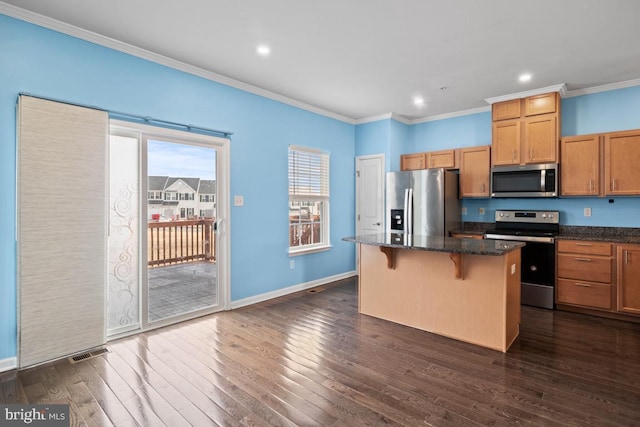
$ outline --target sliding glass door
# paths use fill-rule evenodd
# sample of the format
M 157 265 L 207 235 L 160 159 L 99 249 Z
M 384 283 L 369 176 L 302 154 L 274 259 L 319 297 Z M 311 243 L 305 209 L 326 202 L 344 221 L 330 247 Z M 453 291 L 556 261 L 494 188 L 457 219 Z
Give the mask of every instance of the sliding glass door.
M 111 149 L 109 258 L 108 297 L 108 335 L 113 336 L 133 330 L 159 326 L 214 312 L 224 308 L 228 286 L 226 279 L 228 246 L 226 233 L 219 226 L 226 216 L 225 200 L 228 186 L 228 140 L 224 139 L 144 126 L 129 127 L 120 124 L 112 126 Z
M 215 234 L 217 181 L 216 170 L 216 148 L 166 140 L 146 139 L 145 143 L 147 156 L 147 211 L 146 215 L 147 229 L 147 296 L 148 302 L 147 319 L 150 323 L 218 306 L 218 290 Z

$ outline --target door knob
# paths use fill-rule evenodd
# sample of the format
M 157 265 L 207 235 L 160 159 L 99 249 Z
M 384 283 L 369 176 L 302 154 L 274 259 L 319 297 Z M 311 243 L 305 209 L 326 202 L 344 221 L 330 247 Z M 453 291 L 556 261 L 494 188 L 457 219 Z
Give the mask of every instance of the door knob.
M 379 221 L 378 223 L 374 223 L 373 225 L 378 226 L 382 225 L 381 224 Z

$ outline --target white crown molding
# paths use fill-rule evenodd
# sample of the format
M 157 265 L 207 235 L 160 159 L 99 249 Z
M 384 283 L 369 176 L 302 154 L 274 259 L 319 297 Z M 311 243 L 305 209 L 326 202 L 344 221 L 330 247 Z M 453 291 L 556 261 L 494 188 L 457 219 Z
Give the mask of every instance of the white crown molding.
M 355 119 L 308 104 L 235 79 L 196 67 L 150 51 L 62 22 L 15 6 L 0 2 L 0 13 L 18 19 L 52 30 L 128 54 L 209 80 L 280 102 L 321 115 L 351 124 L 355 124 Z
M 481 107 L 459 111 L 457 112 L 441 114 L 432 116 L 428 116 L 412 120 L 410 124 L 417 124 L 426 122 L 435 121 L 453 118 L 481 113 L 491 111 L 491 106 L 484 106 L 486 107 Z
M 383 120 L 390 119 L 393 117 L 394 113 L 383 113 L 385 114 L 381 114 L 364 118 L 358 119 L 355 122 L 356 125 L 364 124 L 378 121 Z
M 567 98 L 597 93 L 632 87 L 636 86 L 640 86 L 640 79 L 635 79 L 626 81 L 608 84 L 604 85 L 581 89 L 567 91 L 566 96 Z
M 566 83 L 561 83 L 563 84 L 554 85 L 542 88 L 511 94 L 490 98 L 484 100 L 491 105 L 493 103 L 505 101 L 543 94 L 551 92 L 559 92 L 562 99 L 566 94 Z

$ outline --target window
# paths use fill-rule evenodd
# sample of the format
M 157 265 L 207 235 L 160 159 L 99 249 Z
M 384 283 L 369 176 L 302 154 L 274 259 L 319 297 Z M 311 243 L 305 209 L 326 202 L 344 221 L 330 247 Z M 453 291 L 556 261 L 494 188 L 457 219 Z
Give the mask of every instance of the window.
M 201 194 L 200 197 L 200 202 L 215 202 L 214 195 L 212 194 Z
M 148 191 L 148 200 L 162 200 L 162 192 L 160 191 Z
M 304 147 L 290 146 L 288 158 L 289 204 L 289 253 L 312 251 L 329 247 L 329 153 Z
M 178 193 L 174 192 L 166 192 L 165 195 L 165 200 L 168 201 L 177 201 L 178 199 Z

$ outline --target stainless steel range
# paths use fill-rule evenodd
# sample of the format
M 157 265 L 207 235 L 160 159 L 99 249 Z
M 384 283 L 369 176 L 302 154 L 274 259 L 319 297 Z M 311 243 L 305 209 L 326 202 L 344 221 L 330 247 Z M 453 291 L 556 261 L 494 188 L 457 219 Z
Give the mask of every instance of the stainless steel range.
M 495 228 L 486 231 L 484 237 L 490 239 L 523 241 L 527 244 L 521 251 L 521 300 L 523 304 L 550 309 L 554 309 L 555 267 L 555 238 L 559 231 L 559 211 L 531 211 L 497 210 L 495 214 Z

